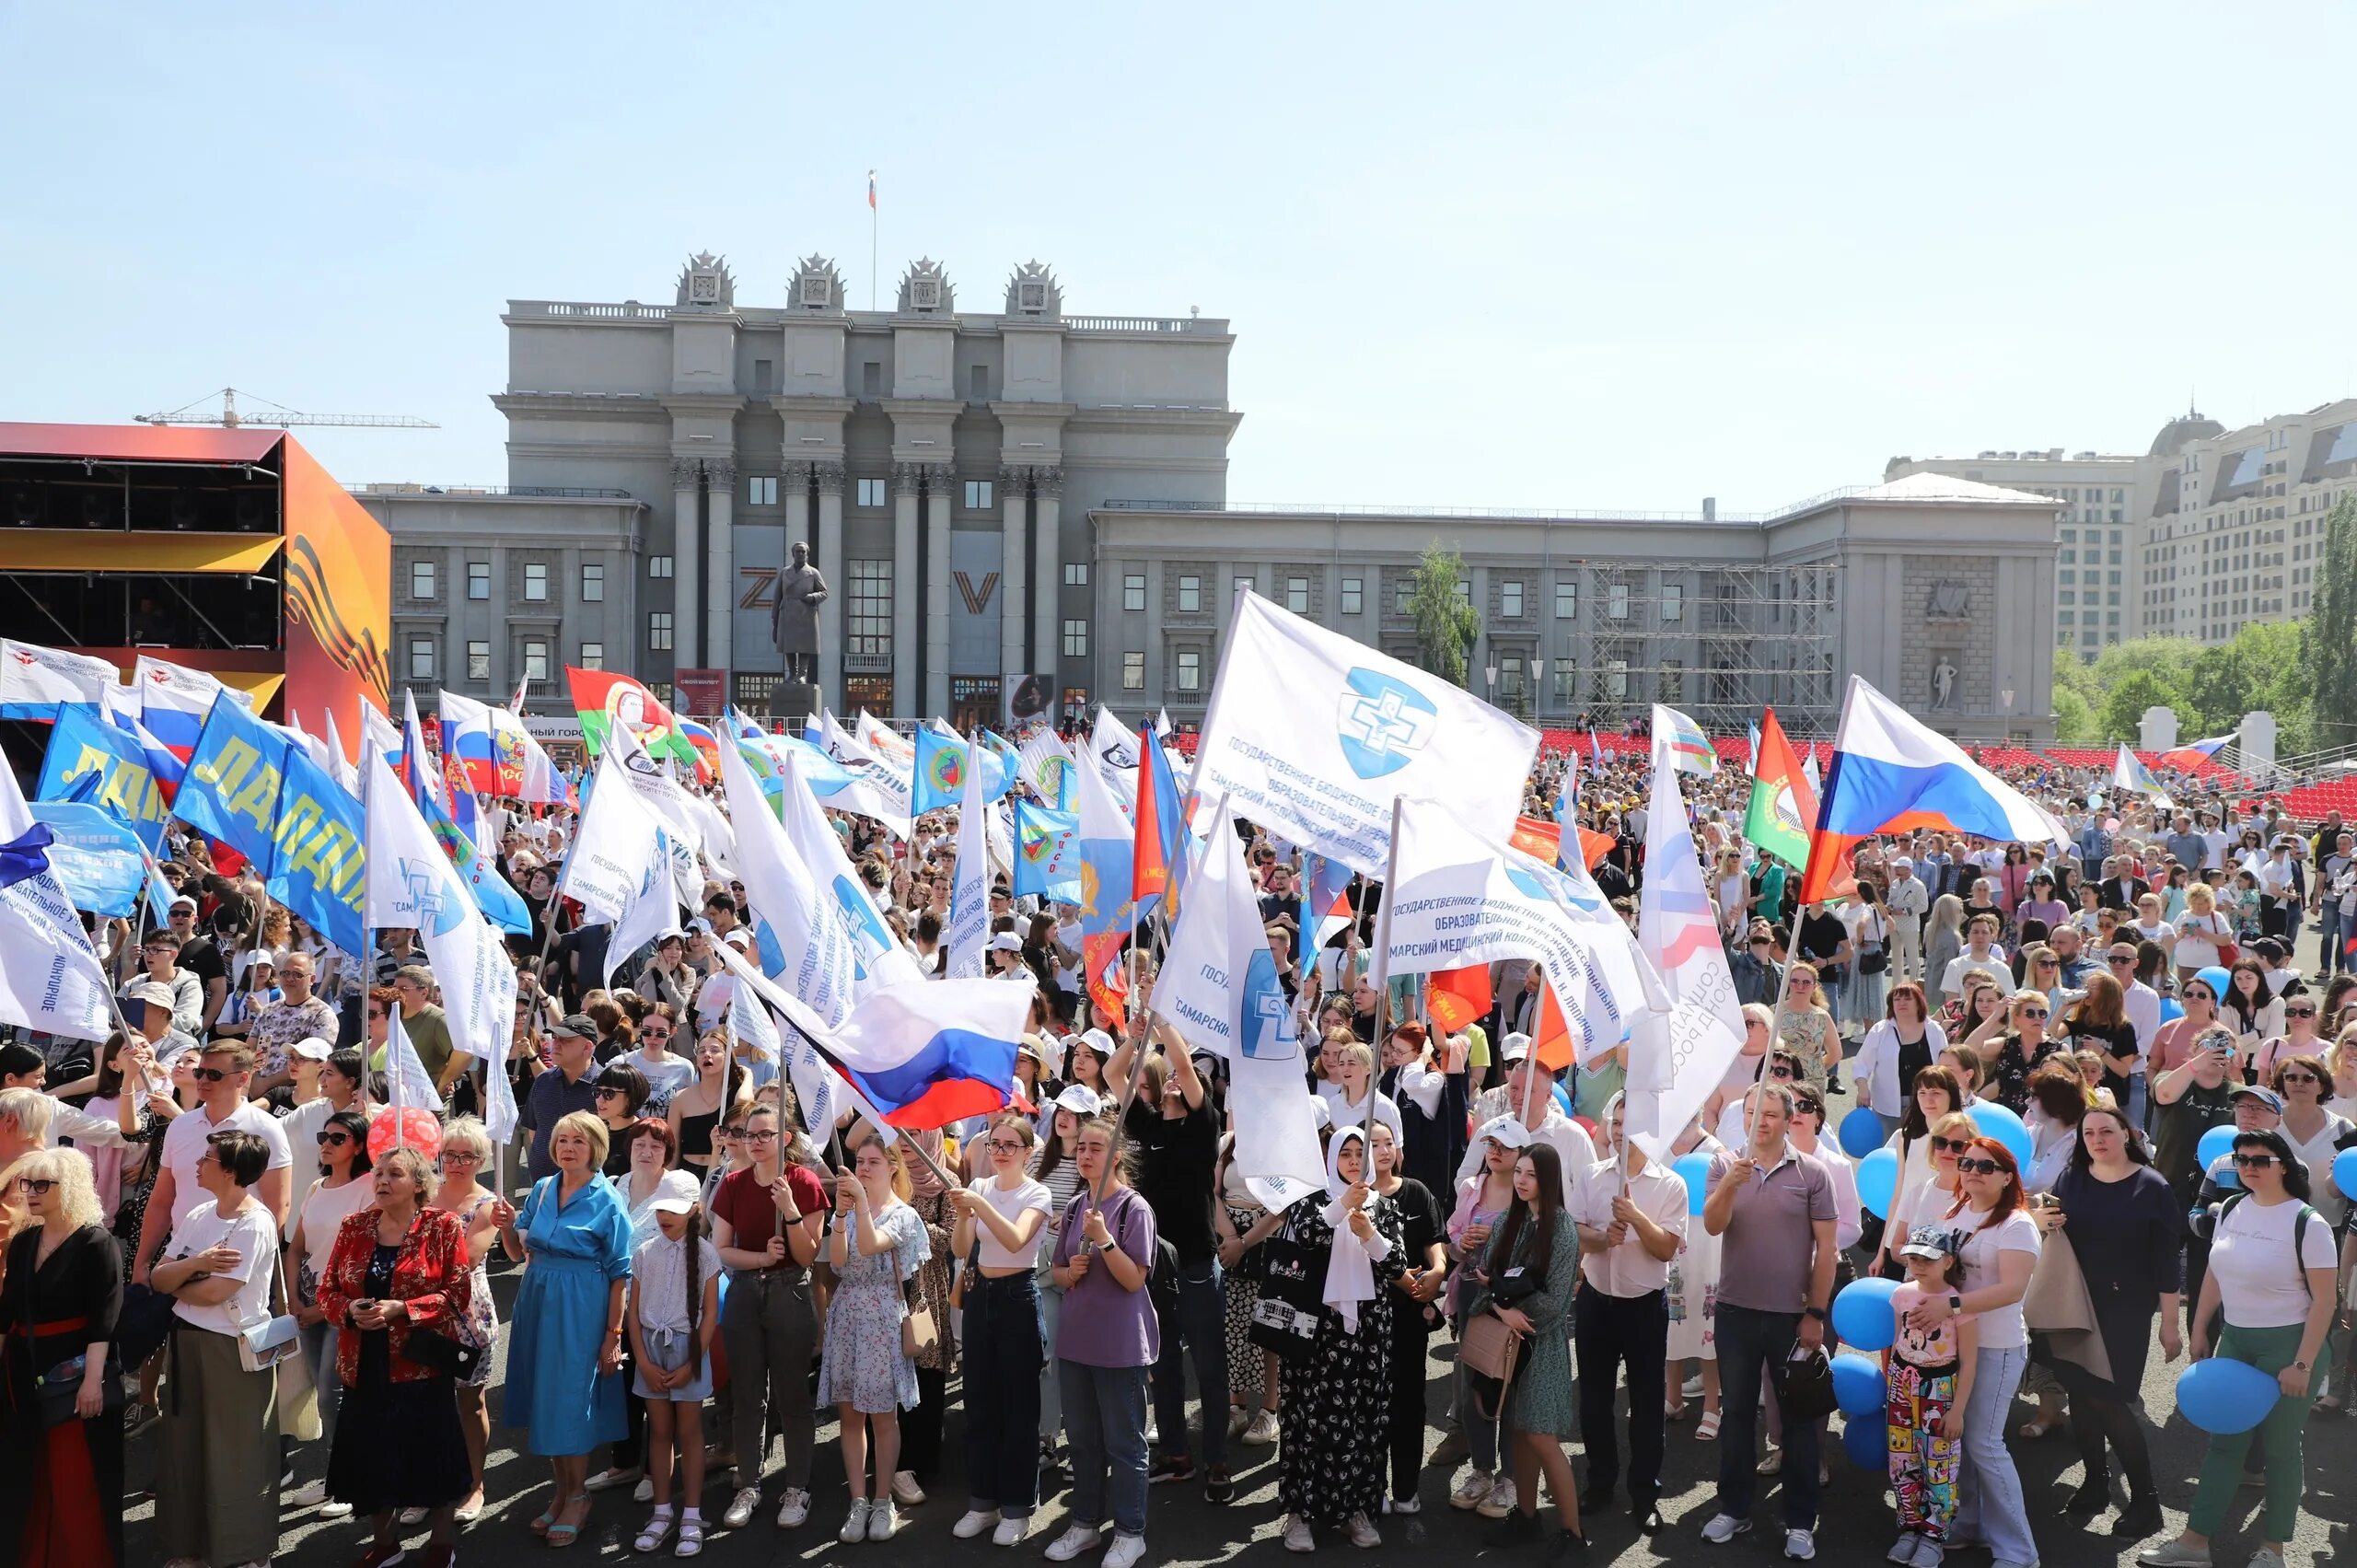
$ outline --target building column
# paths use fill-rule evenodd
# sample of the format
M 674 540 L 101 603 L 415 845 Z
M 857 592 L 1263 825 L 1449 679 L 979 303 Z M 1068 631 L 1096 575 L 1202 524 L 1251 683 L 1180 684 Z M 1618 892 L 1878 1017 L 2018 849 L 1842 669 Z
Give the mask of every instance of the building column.
M 782 529 L 784 546 L 779 558 L 783 567 L 790 564 L 792 544 L 797 541 L 810 543 L 810 505 L 809 494 L 813 465 L 805 460 L 789 459 L 783 461 L 780 481 L 784 508 Z
M 708 575 L 704 588 L 706 628 L 703 666 L 726 671 L 733 668 L 733 622 L 737 596 L 733 532 L 733 497 L 737 468 L 732 459 L 706 459 Z M 733 686 L 724 686 L 724 695 L 733 695 Z
M 999 498 L 1003 506 L 1003 530 L 1000 605 L 1002 617 L 1001 675 L 1008 680 L 1031 672 L 1034 668 L 1026 664 L 1027 642 L 1025 631 L 1029 606 L 1028 595 L 1029 548 L 1025 536 L 1028 476 L 1023 468 L 1003 467 L 998 473 Z
M 830 589 L 830 598 L 822 609 L 816 668 L 821 703 L 839 714 L 843 708 L 842 656 L 848 642 L 849 589 L 847 563 L 843 560 L 842 489 L 846 479 L 842 463 L 822 461 L 812 466 L 818 488 L 818 532 L 813 546 L 814 559 Z M 830 620 L 833 629 L 831 636 L 826 630 Z
M 674 589 L 672 667 L 694 666 L 701 625 L 698 587 L 702 565 L 700 521 L 699 465 L 695 460 L 683 459 L 673 460 L 674 521 L 673 565 Z
M 1053 702 L 1061 705 L 1062 681 L 1060 675 L 1061 622 L 1058 612 L 1061 579 L 1060 501 L 1063 472 L 1062 467 L 1045 467 L 1032 470 L 1036 483 L 1035 553 L 1031 587 L 1034 609 L 1031 670 L 1050 673 L 1054 678 Z M 1092 677 L 1090 683 L 1093 696 L 1096 684 Z
M 948 711 L 950 596 L 952 592 L 950 535 L 950 488 L 954 482 L 950 468 L 945 464 L 923 470 L 927 493 L 924 600 L 925 676 L 923 717 L 945 715 Z
M 923 716 L 917 674 L 921 655 L 919 605 L 922 563 L 920 559 L 918 516 L 920 467 L 914 464 L 894 463 L 891 473 L 894 510 L 893 589 L 892 603 L 893 636 L 892 663 L 894 716 Z

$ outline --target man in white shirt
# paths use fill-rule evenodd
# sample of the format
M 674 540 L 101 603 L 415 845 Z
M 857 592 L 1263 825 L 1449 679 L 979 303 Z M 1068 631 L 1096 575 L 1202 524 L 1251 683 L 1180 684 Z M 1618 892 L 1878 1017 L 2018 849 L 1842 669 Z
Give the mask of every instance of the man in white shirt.
M 2131 1126 L 2143 1128 L 2148 1095 L 2146 1066 L 2154 1038 L 2161 1025 L 2161 999 L 2152 986 L 2133 978 L 2136 949 L 2131 943 L 2116 942 L 2107 954 L 2109 971 L 2123 986 L 2123 1014 L 2134 1029 L 2137 1046 L 2137 1062 L 2131 1070 L 2130 1103 L 2126 1108 Z
M 1586 1172 L 1574 1214 L 1583 1256 L 1576 1298 L 1575 1348 L 1588 1468 L 1581 1505 L 1587 1517 L 1609 1504 L 1620 1465 L 1612 1425 L 1617 1383 L 1625 1365 L 1629 1390 L 1630 1512 L 1647 1534 L 1659 1529 L 1658 1494 L 1662 1462 L 1668 1317 L 1666 1291 L 1668 1269 L 1689 1224 L 1689 1197 L 1685 1182 L 1675 1171 L 1653 1163 L 1623 1137 L 1623 1096 L 1615 1095 L 1606 1109 L 1608 1139 L 1626 1162 L 1600 1161 Z
M 2215 811 L 2204 810 L 2200 814 L 2200 836 L 2206 847 L 2201 868 L 2204 872 L 2223 869 L 2225 851 L 2230 842 L 2229 835 L 2221 828 L 2219 816 Z
M 1891 937 L 1891 975 L 1894 982 L 1901 979 L 1921 980 L 1923 959 L 1921 937 L 1922 923 L 1928 913 L 1930 901 L 1927 886 L 1913 874 L 1913 861 L 1902 854 L 1890 862 L 1890 887 L 1885 900 Z
M 1504 1100 L 1493 1103 L 1486 1093 L 1473 1114 L 1477 1125 L 1487 1121 L 1491 1115 L 1512 1116 L 1535 1140 L 1554 1145 L 1561 1159 L 1564 1208 L 1570 1211 L 1589 1170 L 1596 1162 L 1595 1146 L 1585 1130 L 1563 1113 L 1553 1097 L 1547 1071 L 1529 1061 L 1529 1040 L 1509 1036 L 1502 1047 L 1502 1059 L 1508 1064 Z M 1485 1154 L 1480 1138 L 1472 1139 L 1454 1179 L 1460 1183 L 1480 1170 Z M 1538 1122 L 1532 1124 L 1524 1114 L 1526 1098 Z M 1482 1108 L 1497 1102 L 1502 1109 L 1485 1114 Z
M 212 1132 L 229 1128 L 260 1135 L 270 1151 L 265 1172 L 253 1191 L 278 1225 L 283 1225 L 290 1196 L 290 1149 L 282 1125 L 266 1109 L 246 1098 L 254 1059 L 243 1043 L 225 1042 L 203 1051 L 196 1070 L 199 1106 L 174 1118 L 166 1132 L 162 1160 L 144 1218 L 134 1261 L 133 1283 L 147 1283 L 149 1265 L 167 1237 L 204 1197 L 195 1171 Z
M 1968 932 L 1968 948 L 1946 966 L 1938 989 L 1944 996 L 1960 995 L 1966 975 L 1977 971 L 1988 974 L 1997 985 L 2009 992 L 2013 989 L 2011 972 L 2003 951 L 1993 944 L 1997 927 L 1994 918 L 1985 914 L 1974 918 Z

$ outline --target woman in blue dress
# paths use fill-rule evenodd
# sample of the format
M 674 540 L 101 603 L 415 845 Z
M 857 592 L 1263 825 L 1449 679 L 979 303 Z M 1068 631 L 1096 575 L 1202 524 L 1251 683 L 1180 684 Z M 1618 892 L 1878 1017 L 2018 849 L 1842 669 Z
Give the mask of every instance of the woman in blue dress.
M 606 1126 L 591 1112 L 573 1112 L 556 1122 L 549 1148 L 559 1172 L 537 1183 L 520 1213 L 498 1200 L 493 1214 L 506 1255 L 528 1260 L 514 1310 L 503 1416 L 506 1424 L 528 1429 L 528 1449 L 550 1459 L 554 1485 L 550 1504 L 531 1524 L 554 1548 L 573 1545 L 586 1523 L 590 1501 L 584 1486 L 590 1449 L 625 1437 L 627 1426 L 620 1376 L 624 1283 L 631 1272 L 632 1229 L 622 1204 L 599 1173 L 609 1144 Z

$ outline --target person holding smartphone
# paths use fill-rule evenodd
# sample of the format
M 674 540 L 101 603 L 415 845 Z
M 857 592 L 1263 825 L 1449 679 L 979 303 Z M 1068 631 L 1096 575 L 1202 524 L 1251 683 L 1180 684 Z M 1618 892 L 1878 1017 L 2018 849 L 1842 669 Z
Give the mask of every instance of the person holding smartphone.
M 2236 1051 L 2233 1035 L 2223 1026 L 2212 1023 L 2193 1039 L 2186 1060 L 2160 1074 L 2151 1085 L 2154 1167 L 2170 1184 L 2181 1214 L 2189 1210 L 2204 1178 L 2198 1154 L 2200 1139 L 2211 1128 L 2229 1124 L 2235 1120 L 2234 1087 Z M 2189 1227 L 2183 1295 L 2188 1306 L 2198 1299 L 2207 1263 L 2208 1241 Z

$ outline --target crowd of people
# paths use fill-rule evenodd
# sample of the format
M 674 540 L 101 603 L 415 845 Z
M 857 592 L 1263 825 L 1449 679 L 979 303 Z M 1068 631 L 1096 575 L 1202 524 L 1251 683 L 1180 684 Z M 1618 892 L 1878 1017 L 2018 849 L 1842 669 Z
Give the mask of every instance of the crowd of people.
M 1886 833 L 1859 846 L 1854 894 L 1801 906 L 1797 874 L 1743 839 L 1740 778 L 1687 780 L 1698 850 L 1747 1029 L 1723 1085 L 1657 1158 L 1624 1137 L 1625 1043 L 1552 1074 L 1534 1059 L 1545 976 L 1527 961 L 1495 966 L 1488 1015 L 1446 1028 L 1411 977 L 1377 984 L 1367 959 L 1381 889 L 1359 885 L 1330 939 L 1303 899 L 1299 850 L 1244 826 L 1276 971 L 1304 1021 L 1304 1086 L 1327 1159 L 1324 1190 L 1271 1211 L 1237 1165 L 1223 1061 L 1154 1011 L 1154 937 L 1140 937 L 1125 1005 L 1089 996 L 1077 909 L 990 888 L 990 969 L 1038 987 L 1004 1109 L 926 1131 L 807 1124 L 779 1063 L 726 1022 L 737 986 L 718 949 L 755 947 L 744 888 L 715 867 L 694 919 L 621 956 L 556 894 L 572 824 L 565 811 L 509 814 L 497 859 L 526 902 L 513 1058 L 482 1063 L 456 1049 L 413 932 L 347 955 L 177 837 L 165 923 L 95 923 L 124 1026 L 101 1044 L 41 1038 L 0 1046 L 0 1315 L 12 1459 L 0 1468 L 15 1561 L 45 1568 L 123 1562 L 125 1443 L 153 1444 L 156 1554 L 174 1566 L 268 1562 L 288 1509 L 351 1520 L 353 1561 L 446 1568 L 485 1506 L 485 1456 L 503 1443 L 547 1462 L 549 1484 L 528 1527 L 552 1550 L 578 1543 L 606 1493 L 635 1497 L 633 1551 L 695 1556 L 714 1530 L 832 1528 L 842 1543 L 885 1541 L 962 1497 L 950 1536 L 1020 1544 L 1054 1483 L 1070 1491 L 1048 1560 L 1141 1561 L 1155 1494 L 1236 1500 L 1236 1447 L 1275 1448 L 1284 1547 L 1379 1546 L 1391 1524 L 1443 1504 L 1557 1561 L 1609 1509 L 1658 1532 L 1667 1432 L 1718 1445 L 1715 1497 L 1690 1527 L 1716 1545 L 1750 1532 L 1762 1487 L 1777 1490 L 1785 1557 L 1814 1557 L 1830 1410 L 1792 1371 L 1833 1342 L 1836 1293 L 1859 1278 L 1897 1281 L 1882 1424 L 1901 1562 L 1926 1568 L 1968 1542 L 2025 1568 L 2102 1516 L 2155 1568 L 2205 1564 L 2247 1463 L 2264 1486 L 2258 1568 L 2280 1568 L 2305 1488 L 2302 1426 L 2349 1400 L 2349 1204 L 2330 1172 L 2357 1137 L 2357 989 L 2341 935 L 2357 928 L 2357 851 L 2341 822 L 2293 823 L 2263 798 L 2209 791 L 2175 815 L 2062 776 L 2024 780 L 2068 825 L 2066 845 Z M 2256 1365 L 2282 1393 L 2256 1432 L 2214 1438 L 2190 1495 L 2154 1476 L 2141 1386 L 2154 1351 Z M 948 812 L 899 840 L 868 818 L 830 817 L 898 942 L 937 972 L 958 842 Z M 1644 866 L 1641 761 L 1591 772 L 1578 796 L 1596 890 L 1632 922 Z M 2034 1518 L 2011 1449 L 2066 1428 L 2084 1469 L 2061 1518 Z M 385 1058 L 396 1018 L 446 1109 L 389 1111 Z M 1898 1162 L 1887 1203 L 1863 1201 L 1845 1091 Z M 488 1074 L 505 1074 L 520 1112 L 515 1149 L 487 1136 Z M 814 1448 L 831 1417 L 846 1494 L 814 1494 Z M 2033 1135 L 2027 1158 L 1972 1119 L 1987 1104 L 2015 1112 Z M 1567 760 L 1542 758 L 1529 810 L 1547 816 Z M 1425 1371 L 1435 1341 L 1455 1345 L 1442 1415 Z M 945 1445 L 950 1406 L 963 1407 L 963 1455 Z

